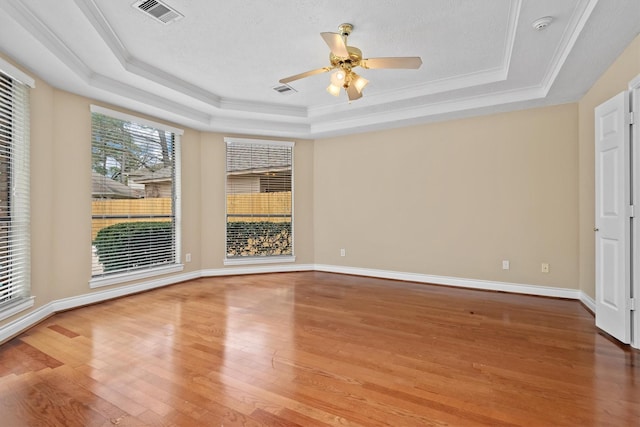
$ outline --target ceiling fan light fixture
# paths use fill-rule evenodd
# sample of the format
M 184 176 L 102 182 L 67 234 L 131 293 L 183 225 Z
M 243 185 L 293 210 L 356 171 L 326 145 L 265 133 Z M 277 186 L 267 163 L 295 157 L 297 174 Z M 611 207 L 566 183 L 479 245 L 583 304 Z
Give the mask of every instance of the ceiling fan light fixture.
M 338 97 L 340 94 L 340 86 L 336 86 L 335 84 L 331 83 L 327 88 L 327 92 L 328 92 L 332 95 Z
M 353 77 L 351 82 L 359 93 L 361 93 L 364 88 L 369 82 L 368 80 L 354 73 L 353 72 Z
M 333 85 L 338 87 L 338 88 L 343 86 L 345 82 L 346 74 L 343 70 L 338 70 L 331 75 L 330 79 L 330 83 Z

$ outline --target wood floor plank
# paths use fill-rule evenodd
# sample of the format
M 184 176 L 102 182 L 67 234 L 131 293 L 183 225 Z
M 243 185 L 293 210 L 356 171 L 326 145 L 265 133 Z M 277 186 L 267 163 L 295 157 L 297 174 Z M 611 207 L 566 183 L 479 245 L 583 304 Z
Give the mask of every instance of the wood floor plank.
M 520 426 L 614 426 L 640 425 L 640 352 L 615 343 L 595 329 L 593 316 L 576 301 L 461 289 L 317 272 L 304 272 L 200 279 L 60 313 L 0 346 L 0 424 L 11 426 L 43 425 L 124 426 L 423 426 L 463 425 Z

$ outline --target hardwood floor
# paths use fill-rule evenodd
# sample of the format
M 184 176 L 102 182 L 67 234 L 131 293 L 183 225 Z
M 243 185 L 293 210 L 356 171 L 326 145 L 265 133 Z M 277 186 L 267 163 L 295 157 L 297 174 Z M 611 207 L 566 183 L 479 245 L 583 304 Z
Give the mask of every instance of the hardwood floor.
M 640 352 L 618 345 L 596 331 L 593 317 L 578 302 L 417 284 L 315 272 L 201 279 L 58 314 L 0 347 L 0 426 L 259 426 L 470 426 L 475 425 L 508 426 L 640 426 Z

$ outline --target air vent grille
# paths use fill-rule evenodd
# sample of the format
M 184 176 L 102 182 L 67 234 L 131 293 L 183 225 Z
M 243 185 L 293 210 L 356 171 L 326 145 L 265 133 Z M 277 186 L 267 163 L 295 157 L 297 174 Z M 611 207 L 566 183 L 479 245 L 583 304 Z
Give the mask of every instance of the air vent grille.
M 282 84 L 280 85 L 274 86 L 273 89 L 277 92 L 281 94 L 291 94 L 297 92 L 294 88 L 286 84 Z
M 140 0 L 135 2 L 132 6 L 164 24 L 168 24 L 176 21 L 185 16 L 166 4 L 157 0 Z

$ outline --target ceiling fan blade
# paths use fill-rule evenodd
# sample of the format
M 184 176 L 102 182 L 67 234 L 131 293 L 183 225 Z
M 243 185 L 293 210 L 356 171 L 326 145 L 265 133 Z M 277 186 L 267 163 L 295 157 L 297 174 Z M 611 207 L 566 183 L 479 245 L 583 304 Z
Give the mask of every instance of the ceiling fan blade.
M 331 51 L 335 56 L 344 58 L 348 58 L 349 56 L 343 37 L 337 33 L 328 32 L 324 32 L 320 34 L 329 47 Z
M 325 67 L 317 69 L 298 74 L 279 80 L 279 82 L 285 84 L 290 82 L 317 74 L 323 73 L 328 71 L 332 68 L 326 67 Z
M 360 66 L 367 69 L 382 69 L 386 68 L 405 69 L 418 69 L 422 65 L 422 61 L 420 57 L 381 57 L 379 58 L 372 58 L 364 59 L 360 62 Z
M 350 85 L 346 88 L 346 92 L 350 101 L 353 101 L 358 99 L 362 97 L 362 93 L 358 91 L 355 85 Z

